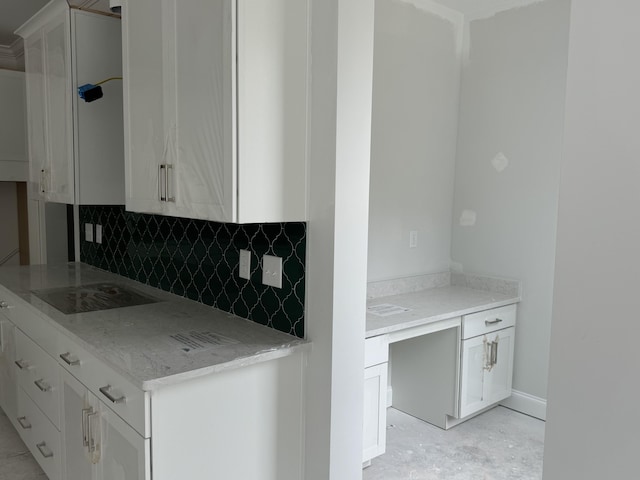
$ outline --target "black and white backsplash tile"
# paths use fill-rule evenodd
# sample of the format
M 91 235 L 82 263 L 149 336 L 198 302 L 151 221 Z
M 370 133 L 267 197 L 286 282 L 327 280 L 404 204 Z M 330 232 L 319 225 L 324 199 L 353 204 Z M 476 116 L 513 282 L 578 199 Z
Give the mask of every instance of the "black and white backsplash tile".
M 123 206 L 80 206 L 81 261 L 94 266 L 214 307 L 301 338 L 304 337 L 304 315 L 306 223 L 280 223 L 239 225 L 127 212 Z M 262 285 L 261 259 L 265 253 L 283 258 L 282 289 Z M 249 281 L 238 277 L 239 249 L 249 250 L 252 254 L 251 277 Z M 102 226 L 102 244 L 87 242 L 84 236 L 84 223 Z

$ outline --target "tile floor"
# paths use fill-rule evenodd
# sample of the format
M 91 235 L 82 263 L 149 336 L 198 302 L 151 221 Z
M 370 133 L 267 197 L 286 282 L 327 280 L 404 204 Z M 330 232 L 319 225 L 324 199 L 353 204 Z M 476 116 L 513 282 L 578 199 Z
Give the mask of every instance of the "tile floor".
M 0 480 L 47 480 L 46 476 L 21 440 L 16 431 L 2 410 L 0 408 Z
M 363 470 L 363 480 L 540 480 L 542 476 L 544 422 L 503 407 L 496 407 L 447 431 L 442 430 L 392 408 L 388 409 L 387 426 L 387 453 L 373 460 L 371 466 Z

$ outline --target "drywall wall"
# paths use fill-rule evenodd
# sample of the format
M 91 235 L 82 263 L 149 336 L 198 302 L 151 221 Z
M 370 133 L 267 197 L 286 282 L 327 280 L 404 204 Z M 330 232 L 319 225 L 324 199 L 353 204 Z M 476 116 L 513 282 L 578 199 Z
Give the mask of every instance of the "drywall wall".
M 18 214 L 16 184 L 13 182 L 8 182 L 0 181 L 0 219 L 2 219 L 2 228 L 0 228 L 0 261 L 19 248 L 18 221 Z M 16 254 L 3 265 L 18 265 L 20 256 Z
M 522 301 L 519 308 L 515 352 L 514 389 L 527 395 L 543 412 L 526 412 L 543 417 L 546 394 L 555 248 L 556 221 L 568 39 L 569 0 L 553 0 L 502 12 L 488 18 L 471 21 L 468 30 L 469 58 L 465 59 L 462 76 L 459 124 L 456 165 L 452 251 L 453 266 L 466 272 L 487 274 L 520 279 L 523 285 Z
M 640 39 L 640 4 L 635 0 L 617 0 L 614 7 L 600 0 L 579 0 L 572 3 L 564 149 L 560 190 L 548 405 L 543 480 L 581 479 L 586 480 L 638 478 L 638 453 L 640 449 L 638 395 L 638 339 L 640 335 L 639 310 L 640 228 L 638 221 L 640 162 L 640 137 L 637 130 L 640 113 L 640 64 L 635 60 Z
M 411 3 L 398 0 L 376 0 L 374 51 L 373 97 L 370 192 L 368 280 L 375 281 L 449 270 L 452 220 L 451 211 L 456 143 L 460 64 L 459 41 L 462 25 Z M 410 231 L 418 232 L 417 247 L 409 248 Z

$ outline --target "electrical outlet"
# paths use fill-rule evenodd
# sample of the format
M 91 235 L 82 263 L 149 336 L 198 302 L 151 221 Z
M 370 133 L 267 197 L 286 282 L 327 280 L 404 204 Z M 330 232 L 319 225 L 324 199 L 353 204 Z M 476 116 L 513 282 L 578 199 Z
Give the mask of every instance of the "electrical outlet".
M 263 269 L 262 284 L 269 285 L 278 288 L 282 288 L 282 258 L 268 255 L 263 255 Z
M 85 240 L 88 242 L 93 242 L 94 240 L 93 224 L 89 223 L 85 223 Z
M 98 244 L 102 244 L 102 238 L 103 240 L 102 233 L 102 225 L 98 224 L 96 224 L 95 227 L 95 242 Z
M 239 274 L 238 272 L 239 278 L 250 279 L 251 269 L 251 252 L 247 250 L 241 249 L 239 256 Z
M 410 231 L 409 240 L 409 247 L 412 248 L 417 248 L 418 242 L 418 232 L 416 231 Z

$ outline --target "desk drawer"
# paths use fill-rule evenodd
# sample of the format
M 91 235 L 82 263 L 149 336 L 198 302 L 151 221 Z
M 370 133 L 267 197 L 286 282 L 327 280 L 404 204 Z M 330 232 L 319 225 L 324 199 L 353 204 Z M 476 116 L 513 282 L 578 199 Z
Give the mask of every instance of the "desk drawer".
M 148 396 L 145 392 L 123 377 L 65 335 L 60 334 L 58 340 L 58 361 L 66 369 L 112 410 L 137 431 L 141 435 L 145 438 L 150 438 Z
M 388 356 L 389 348 L 387 338 L 384 334 L 380 336 L 372 337 L 365 339 L 365 368 L 382 363 L 388 362 Z
M 22 388 L 18 388 L 18 429 L 20 436 L 50 480 L 61 480 L 61 465 L 62 459 L 60 433 L 56 428 L 39 409 Z
M 515 326 L 516 318 L 516 304 L 506 306 L 483 311 L 468 315 L 462 316 L 462 339 L 466 339 L 485 334 L 493 331 Z
M 59 411 L 60 401 L 60 373 L 58 363 L 48 354 L 20 330 L 16 328 L 16 356 L 15 364 L 18 383 L 27 394 L 40 408 L 56 427 L 60 429 L 60 415 Z

